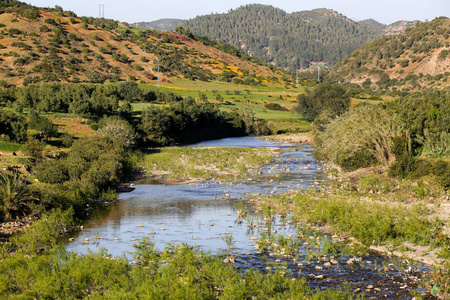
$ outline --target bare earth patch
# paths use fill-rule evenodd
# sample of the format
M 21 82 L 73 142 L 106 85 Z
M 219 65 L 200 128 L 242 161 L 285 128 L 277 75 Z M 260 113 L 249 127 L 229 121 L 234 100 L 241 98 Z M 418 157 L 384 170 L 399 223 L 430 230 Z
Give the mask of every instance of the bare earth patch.
M 275 135 L 268 137 L 271 141 L 272 140 L 280 142 L 302 143 L 314 144 L 313 143 L 313 136 L 307 133 L 297 133 L 299 134 L 279 135 Z

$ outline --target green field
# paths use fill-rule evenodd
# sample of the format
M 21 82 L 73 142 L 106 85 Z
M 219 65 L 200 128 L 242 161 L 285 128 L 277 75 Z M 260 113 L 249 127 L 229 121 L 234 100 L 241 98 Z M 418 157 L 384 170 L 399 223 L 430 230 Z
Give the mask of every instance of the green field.
M 21 144 L 11 142 L 2 140 L 0 140 L 0 151 L 2 152 L 6 152 L 10 153 L 19 151 L 22 149 L 23 145 Z
M 200 93 L 205 94 L 209 102 L 217 104 L 220 110 L 228 112 L 235 111 L 246 111 L 251 110 L 255 117 L 259 119 L 266 120 L 275 127 L 275 131 L 282 132 L 303 132 L 311 129 L 310 123 L 301 116 L 287 111 L 276 111 L 265 108 L 265 104 L 276 103 L 284 107 L 289 110 L 297 105 L 296 99 L 299 93 L 305 93 L 305 87 L 286 87 L 282 85 L 256 86 L 247 86 L 215 81 L 214 82 L 192 81 L 188 81 L 179 79 L 172 82 L 162 84 L 160 88 L 153 85 L 139 85 L 143 89 L 157 89 L 161 91 L 171 92 L 186 97 L 190 96 L 200 101 Z M 133 103 L 133 110 L 140 111 L 153 104 L 145 103 Z M 221 101 L 216 98 L 217 94 L 221 96 Z

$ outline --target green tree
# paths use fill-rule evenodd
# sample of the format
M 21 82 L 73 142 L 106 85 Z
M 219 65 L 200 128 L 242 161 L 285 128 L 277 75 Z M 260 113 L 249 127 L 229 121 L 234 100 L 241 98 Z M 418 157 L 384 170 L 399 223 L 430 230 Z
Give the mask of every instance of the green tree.
M 171 118 L 168 113 L 156 107 L 150 107 L 143 111 L 141 120 L 140 129 L 142 131 L 146 134 L 146 139 L 161 144 L 169 144 L 172 142 L 168 135 L 171 125 Z
M 36 160 L 41 160 L 44 156 L 44 152 L 46 145 L 44 142 L 37 139 L 30 139 L 30 140 L 26 142 L 23 148 L 23 153 L 31 157 Z
M 135 144 L 136 134 L 134 129 L 127 121 L 115 116 L 111 117 L 105 117 L 99 122 L 99 126 L 100 126 L 99 130 L 103 136 L 111 140 L 115 143 L 126 148 L 128 148 Z
M 128 82 L 121 83 L 118 85 L 117 92 L 120 100 L 126 100 L 130 102 L 132 102 L 139 101 L 141 98 L 143 93 L 142 92 L 137 83 L 133 81 L 126 81 Z
M 0 110 L 0 137 L 6 138 L 7 140 L 20 143 L 27 141 L 27 124 L 25 118 L 13 112 L 4 110 Z
M 340 115 L 348 110 L 350 102 L 350 97 L 346 94 L 346 90 L 343 86 L 336 84 L 323 83 L 317 86 L 312 92 L 308 91 L 305 95 L 301 94 L 297 97 L 298 105 L 294 110 L 301 113 L 310 121 L 314 121 L 317 117 L 323 113 L 327 115 L 325 119 L 332 119 Z
M 35 129 L 40 134 L 44 136 L 45 138 L 52 137 L 56 136 L 58 132 L 57 128 L 48 118 L 40 116 L 40 115 L 33 110 L 30 110 L 29 117 L 30 119 L 28 124 L 29 128 Z

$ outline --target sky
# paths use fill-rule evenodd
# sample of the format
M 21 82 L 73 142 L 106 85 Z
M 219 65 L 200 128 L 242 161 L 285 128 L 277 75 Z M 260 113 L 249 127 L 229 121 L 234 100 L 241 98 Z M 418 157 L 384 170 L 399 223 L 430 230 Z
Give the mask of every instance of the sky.
M 40 7 L 53 7 L 58 4 L 65 10 L 71 10 L 79 16 L 90 16 L 99 17 L 99 7 L 104 8 L 104 17 L 123 22 L 133 23 L 138 22 L 149 22 L 165 18 L 188 19 L 213 13 L 226 13 L 231 9 L 235 9 L 243 5 L 255 3 L 271 5 L 281 9 L 288 13 L 319 8 L 326 8 L 334 10 L 353 20 L 358 21 L 370 18 L 384 24 L 389 24 L 401 20 L 414 21 L 412 20 L 429 21 L 441 16 L 450 17 L 450 0 L 271 0 L 261 1 L 255 0 L 251 1 L 241 0 L 216 1 L 212 0 L 163 0 L 157 1 L 151 0 L 23 0 L 21 1 Z

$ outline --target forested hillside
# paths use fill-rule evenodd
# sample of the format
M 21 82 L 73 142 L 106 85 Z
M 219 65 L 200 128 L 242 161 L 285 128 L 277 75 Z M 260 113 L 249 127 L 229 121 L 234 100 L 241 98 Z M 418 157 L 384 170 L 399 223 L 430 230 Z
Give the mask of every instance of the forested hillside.
M 334 80 L 346 80 L 355 83 L 361 84 L 365 87 L 371 87 L 375 89 L 394 89 L 405 91 L 413 90 L 418 92 L 423 88 L 436 88 L 441 89 L 450 87 L 448 79 L 450 72 L 450 19 L 442 17 L 429 22 L 419 24 L 415 27 L 406 29 L 405 33 L 400 35 L 385 36 L 354 52 L 342 61 L 336 65 L 331 75 Z
M 263 63 L 256 64 L 254 59 L 237 50 L 209 40 L 198 37 L 197 41 L 186 36 L 174 33 L 133 29 L 117 21 L 101 18 L 79 17 L 73 12 L 64 10 L 58 6 L 54 9 L 37 8 L 18 1 L 7 1 L 0 4 L 0 81 L 2 85 L 25 85 L 42 81 L 47 82 L 98 83 L 134 80 L 146 83 L 157 83 L 158 59 L 162 82 L 168 82 L 175 78 L 182 78 L 192 80 L 210 80 L 233 77 L 253 82 L 272 79 L 279 76 Z M 249 74 L 254 77 L 248 79 Z
M 350 53 L 389 31 L 392 27 L 375 22 L 355 22 L 332 10 L 326 9 L 319 9 L 297 12 L 289 14 L 282 10 L 268 5 L 253 4 L 241 7 L 224 14 L 215 14 L 198 17 L 184 22 L 182 26 L 200 35 L 205 35 L 214 40 L 230 44 L 260 59 L 291 70 L 308 67 L 311 62 L 325 62 L 329 64 L 334 64 Z

